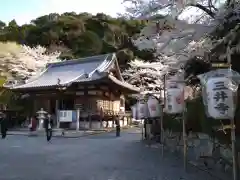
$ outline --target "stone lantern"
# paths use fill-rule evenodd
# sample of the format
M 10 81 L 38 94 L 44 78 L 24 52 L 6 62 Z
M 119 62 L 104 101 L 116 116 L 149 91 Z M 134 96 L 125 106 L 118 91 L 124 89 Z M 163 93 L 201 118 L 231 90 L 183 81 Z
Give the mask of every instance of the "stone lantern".
M 0 113 L 0 119 L 3 119 L 5 116 L 5 112 L 4 114 L 1 110 Z
M 48 112 L 47 114 L 47 112 L 42 109 L 44 108 L 41 108 L 37 113 L 36 111 L 37 115 L 37 118 L 39 122 L 39 126 L 38 129 L 41 130 L 43 129 L 44 121 L 44 119 L 48 118 L 47 117 Z

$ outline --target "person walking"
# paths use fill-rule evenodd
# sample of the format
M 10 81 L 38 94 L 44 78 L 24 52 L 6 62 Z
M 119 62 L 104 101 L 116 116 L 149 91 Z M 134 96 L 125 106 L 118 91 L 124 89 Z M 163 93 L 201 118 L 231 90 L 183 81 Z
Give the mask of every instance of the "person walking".
M 1 131 L 2 139 L 5 139 L 7 135 L 7 120 L 5 114 L 2 112 L 0 112 L 0 117 Z
M 116 137 L 119 137 L 120 135 L 120 124 L 118 116 L 115 121 L 116 129 Z
M 46 134 L 47 141 L 50 141 L 52 137 L 52 133 L 53 121 L 51 118 L 51 117 L 50 113 L 47 118 L 45 118 L 44 122 L 44 126 Z

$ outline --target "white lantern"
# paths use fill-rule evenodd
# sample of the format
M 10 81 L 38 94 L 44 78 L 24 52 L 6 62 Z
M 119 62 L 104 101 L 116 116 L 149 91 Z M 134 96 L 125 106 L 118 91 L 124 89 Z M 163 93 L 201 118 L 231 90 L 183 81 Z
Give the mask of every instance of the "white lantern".
M 144 99 L 142 100 L 140 100 L 137 105 L 137 110 L 138 118 L 141 119 L 148 117 L 148 109 L 147 104 Z
M 136 121 L 137 117 L 137 104 L 136 104 L 131 107 L 132 113 L 133 120 L 134 118 Z
M 177 85 L 173 87 L 173 86 L 166 90 L 166 97 L 165 112 L 171 114 L 175 114 L 182 113 L 184 109 L 184 86 L 179 84 L 175 84 Z
M 215 119 L 229 119 L 234 117 L 235 108 L 234 105 L 234 92 L 227 87 L 225 86 L 230 83 L 230 79 L 226 77 L 211 77 L 213 78 L 209 78 L 205 85 L 206 86 L 207 100 L 207 108 L 209 116 Z
M 158 117 L 160 117 L 161 111 L 161 106 L 159 102 L 155 97 L 151 96 L 149 96 L 148 99 L 147 103 L 148 107 L 149 116 L 153 118 Z

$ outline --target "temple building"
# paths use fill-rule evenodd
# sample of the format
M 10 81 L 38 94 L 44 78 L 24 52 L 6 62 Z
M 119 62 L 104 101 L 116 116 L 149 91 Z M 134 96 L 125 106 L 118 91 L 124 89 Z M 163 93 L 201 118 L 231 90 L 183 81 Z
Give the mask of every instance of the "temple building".
M 113 52 L 112 54 L 107 54 L 59 62 L 48 64 L 44 70 L 37 76 L 28 80 L 22 84 L 13 85 L 10 89 L 13 91 L 26 95 L 32 100 L 32 112 L 35 113 L 42 108 L 54 117 L 56 126 L 72 127 L 73 126 L 83 126 L 89 128 L 98 128 L 101 126 L 113 126 L 113 120 L 109 117 L 117 116 L 119 112 L 124 113 L 125 109 L 125 95 L 139 92 L 139 89 L 129 84 L 124 81 L 120 71 L 116 56 Z M 124 126 L 128 122 L 122 122 Z

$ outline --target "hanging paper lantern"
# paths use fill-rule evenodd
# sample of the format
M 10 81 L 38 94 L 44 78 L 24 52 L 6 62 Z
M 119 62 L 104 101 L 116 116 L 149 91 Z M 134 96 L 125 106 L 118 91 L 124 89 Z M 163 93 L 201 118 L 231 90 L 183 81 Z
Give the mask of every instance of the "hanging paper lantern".
M 166 97 L 165 112 L 169 113 L 170 114 L 175 114 L 182 113 L 184 109 L 184 86 L 179 84 L 175 84 L 175 86 L 171 86 L 170 88 L 166 90 Z
M 160 117 L 161 113 L 161 106 L 159 102 L 155 97 L 151 96 L 149 96 L 148 99 L 147 103 L 148 107 L 149 116 L 153 118 L 158 117 Z
M 148 117 L 148 107 L 146 101 L 143 99 L 139 101 L 137 105 L 137 110 L 138 118 L 141 119 Z
M 133 119 L 137 119 L 137 104 L 136 104 L 131 107 L 132 113 L 132 117 Z
M 209 116 L 215 119 L 229 119 L 234 117 L 235 108 L 234 105 L 234 92 L 226 86 L 226 85 L 230 83 L 230 79 L 226 77 L 213 77 L 208 79 L 205 85 L 206 87 L 207 101 L 206 99 L 207 104 L 207 108 Z

